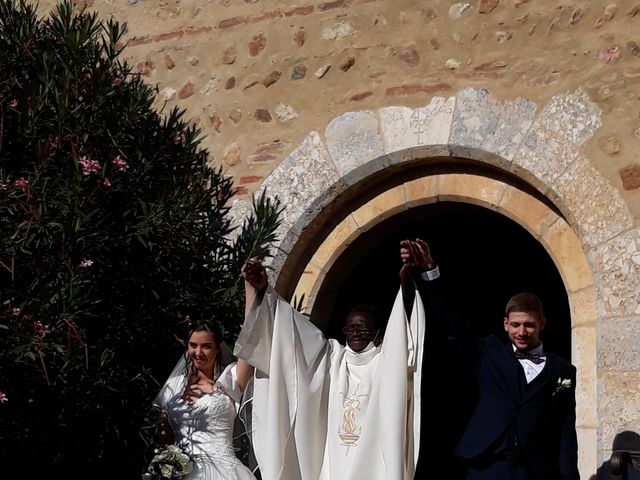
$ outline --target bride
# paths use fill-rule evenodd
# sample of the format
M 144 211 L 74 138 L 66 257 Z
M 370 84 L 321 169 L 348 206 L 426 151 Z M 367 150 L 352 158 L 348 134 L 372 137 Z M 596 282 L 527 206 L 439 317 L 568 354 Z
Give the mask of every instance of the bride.
M 252 367 L 242 360 L 232 362 L 230 351 L 222 342 L 222 333 L 216 324 L 200 320 L 191 326 L 188 337 L 187 351 L 165 384 L 154 403 L 163 412 L 159 441 L 164 444 L 173 442 L 189 455 L 193 462 L 193 469 L 185 480 L 256 480 L 251 472 L 236 456 L 232 445 L 234 421 L 242 393 L 252 374 Z

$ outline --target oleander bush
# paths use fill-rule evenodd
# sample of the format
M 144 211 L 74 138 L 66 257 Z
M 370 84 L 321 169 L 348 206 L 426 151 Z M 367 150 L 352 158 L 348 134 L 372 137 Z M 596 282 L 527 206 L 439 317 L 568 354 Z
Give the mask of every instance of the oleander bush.
M 157 90 L 145 84 L 140 75 L 121 59 L 124 27 L 116 22 L 99 20 L 95 14 L 77 10 L 69 0 L 39 19 L 33 3 L 22 0 L 0 0 L 0 453 L 2 478 L 139 478 L 144 465 L 139 431 L 151 400 L 183 349 L 175 339 L 186 317 L 219 319 L 232 340 L 241 322 L 243 305 L 239 268 L 248 256 L 265 255 L 279 221 L 280 207 L 262 197 L 255 201 L 253 214 L 234 232 L 228 208 L 234 191 L 231 179 L 207 164 L 208 152 L 200 147 L 200 131 L 188 125 L 179 109 L 156 112 L 152 106 Z

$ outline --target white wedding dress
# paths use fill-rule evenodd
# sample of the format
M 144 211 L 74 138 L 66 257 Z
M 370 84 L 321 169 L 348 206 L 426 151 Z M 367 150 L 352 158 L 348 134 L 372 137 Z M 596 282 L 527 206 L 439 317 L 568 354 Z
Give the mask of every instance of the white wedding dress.
M 236 457 L 232 443 L 234 422 L 241 395 L 235 372 L 235 362 L 226 367 L 216 381 L 214 392 L 201 397 L 192 405 L 181 398 L 185 389 L 186 376 L 182 375 L 169 379 L 161 395 L 162 408 L 167 412 L 174 435 L 175 443 L 187 453 L 193 461 L 193 469 L 186 480 L 255 480 L 254 474 Z

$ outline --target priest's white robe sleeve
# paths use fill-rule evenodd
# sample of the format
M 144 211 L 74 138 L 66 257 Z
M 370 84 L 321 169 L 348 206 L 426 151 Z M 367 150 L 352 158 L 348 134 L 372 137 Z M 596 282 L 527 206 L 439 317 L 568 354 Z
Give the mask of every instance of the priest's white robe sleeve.
M 420 296 L 416 291 L 411 322 L 407 320 L 401 290 L 396 298 L 382 346 L 361 354 L 348 351 L 334 341 L 326 341 L 321 332 L 305 317 L 297 312 L 269 288 L 260 305 L 254 305 L 249 311 L 236 345 L 235 354 L 255 367 L 253 413 L 252 421 L 254 448 L 263 480 L 361 480 L 412 480 L 414 475 L 420 436 L 420 397 L 422 354 L 424 335 L 424 310 Z M 358 400 L 357 428 L 350 437 L 343 427 L 346 409 L 345 398 L 355 387 L 356 393 L 366 391 L 366 399 Z
M 252 432 L 255 454 L 264 480 L 317 480 L 321 468 L 326 438 L 327 393 L 328 383 L 326 374 L 329 360 L 329 346 L 322 334 L 307 318 L 295 310 L 269 287 L 266 292 L 260 305 L 254 304 L 248 313 L 237 341 L 234 353 L 256 368 L 253 389 L 254 398 L 252 420 Z

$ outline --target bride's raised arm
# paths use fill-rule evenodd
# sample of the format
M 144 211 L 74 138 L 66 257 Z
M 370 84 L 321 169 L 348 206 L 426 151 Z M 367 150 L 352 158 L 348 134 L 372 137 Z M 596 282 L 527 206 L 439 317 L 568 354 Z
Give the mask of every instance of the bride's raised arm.
M 251 378 L 253 374 L 254 368 L 250 365 L 244 360 L 238 357 L 236 368 L 236 372 L 238 385 L 242 393 L 244 393 L 247 384 Z

